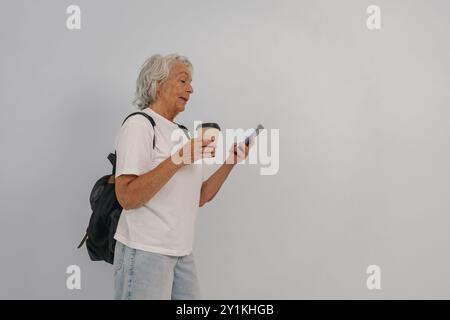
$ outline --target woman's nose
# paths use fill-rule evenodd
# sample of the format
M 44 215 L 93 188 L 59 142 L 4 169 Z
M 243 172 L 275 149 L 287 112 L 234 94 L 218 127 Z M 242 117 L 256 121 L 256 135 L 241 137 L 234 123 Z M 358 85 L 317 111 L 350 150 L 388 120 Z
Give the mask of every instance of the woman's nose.
M 191 95 L 194 91 L 192 85 L 188 84 L 188 90 L 187 90 Z

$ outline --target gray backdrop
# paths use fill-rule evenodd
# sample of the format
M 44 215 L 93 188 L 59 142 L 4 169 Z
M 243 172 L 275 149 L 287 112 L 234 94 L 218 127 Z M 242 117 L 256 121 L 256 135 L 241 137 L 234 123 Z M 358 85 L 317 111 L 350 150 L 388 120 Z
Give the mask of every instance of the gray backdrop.
M 257 165 L 237 166 L 215 199 L 198 212 L 195 252 L 203 296 L 212 299 L 393 298 L 450 298 L 450 233 L 449 107 L 450 5 L 448 1 L 379 0 L 313 1 L 105 1 L 2 1 L 0 15 L 1 190 L 0 195 L 0 298 L 9 299 L 111 299 L 113 294 L 112 266 L 89 260 L 86 250 L 75 250 L 91 214 L 88 198 L 95 179 L 111 170 L 106 156 L 114 147 L 114 139 L 123 117 L 130 111 L 139 66 L 151 54 L 177 52 L 188 56 L 193 61 L 195 94 L 178 120 L 192 128 L 194 120 L 217 121 L 225 128 L 248 128 L 262 122 L 267 128 L 280 128 L 280 170 L 276 176 L 261 176 Z M 82 30 L 69 31 L 66 27 L 66 7 L 72 3 L 82 7 Z M 381 30 L 371 31 L 366 28 L 366 8 L 372 4 L 381 6 Z M 81 290 L 66 289 L 66 267 L 79 264 L 82 274 Z M 382 290 L 366 289 L 366 267 L 373 264 L 380 266 Z

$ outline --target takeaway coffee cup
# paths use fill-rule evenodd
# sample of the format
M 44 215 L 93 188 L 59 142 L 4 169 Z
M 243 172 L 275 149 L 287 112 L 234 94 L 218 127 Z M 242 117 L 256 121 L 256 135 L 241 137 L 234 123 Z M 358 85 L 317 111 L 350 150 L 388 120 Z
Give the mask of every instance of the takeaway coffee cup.
M 210 138 L 214 137 L 214 141 L 208 145 L 211 146 L 216 147 L 219 136 L 220 130 L 221 132 L 220 126 L 216 123 L 203 123 L 198 126 L 197 127 L 198 136 L 205 140 L 212 139 Z

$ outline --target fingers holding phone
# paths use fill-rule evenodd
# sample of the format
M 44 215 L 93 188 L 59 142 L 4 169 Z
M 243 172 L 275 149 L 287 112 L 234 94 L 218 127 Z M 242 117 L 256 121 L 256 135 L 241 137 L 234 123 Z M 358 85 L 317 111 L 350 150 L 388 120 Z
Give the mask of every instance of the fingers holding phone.
M 230 150 L 230 156 L 228 160 L 227 158 L 227 164 L 229 160 L 233 164 L 239 163 L 243 161 L 248 157 L 249 151 L 252 147 L 254 144 L 256 138 L 264 127 L 260 124 L 258 124 L 258 126 L 252 131 L 250 135 L 248 135 L 244 141 L 239 144 L 235 142 Z
M 239 143 L 239 145 L 236 141 L 231 147 L 230 150 L 230 154 L 227 160 L 227 163 L 234 164 L 235 164 L 239 163 L 243 161 L 248 157 L 249 151 L 253 145 L 254 144 L 254 140 L 250 140 L 248 145 L 244 142 Z

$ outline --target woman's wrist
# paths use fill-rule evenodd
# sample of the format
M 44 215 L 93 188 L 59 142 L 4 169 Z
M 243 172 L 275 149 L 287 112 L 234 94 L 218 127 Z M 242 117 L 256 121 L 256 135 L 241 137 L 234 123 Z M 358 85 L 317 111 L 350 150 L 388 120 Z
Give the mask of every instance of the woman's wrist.
M 232 168 L 237 164 L 236 161 L 235 157 L 231 156 L 229 156 L 224 163 L 224 165 L 229 166 Z
M 171 155 L 171 161 L 173 165 L 174 165 L 177 170 L 183 167 L 185 164 L 183 160 L 183 149 L 181 148 L 175 153 Z

